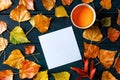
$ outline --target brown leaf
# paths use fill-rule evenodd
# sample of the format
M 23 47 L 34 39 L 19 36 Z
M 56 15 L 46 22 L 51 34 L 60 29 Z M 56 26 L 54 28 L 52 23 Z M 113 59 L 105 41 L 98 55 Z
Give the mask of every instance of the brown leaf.
M 116 29 L 111 27 L 111 28 L 108 29 L 108 34 L 107 32 L 108 37 L 112 43 L 113 42 L 114 42 L 119 38 L 120 34 L 119 30 Z
M 7 30 L 7 24 L 3 21 L 0 20 L 0 34 L 1 34 L 5 31 Z
M 25 48 L 25 54 L 33 54 L 35 50 L 35 46 L 31 45 L 23 47 Z
M 0 11 L 7 9 L 10 7 L 11 7 L 12 3 L 12 1 L 10 0 L 0 0 Z
M 99 52 L 99 47 L 95 45 L 91 44 L 88 44 L 84 42 L 84 48 L 85 52 L 84 50 L 84 56 L 88 58 L 96 58 L 98 56 Z
M 10 13 L 10 18 L 14 20 L 19 22 L 23 22 L 29 20 L 30 18 L 30 13 L 24 5 L 18 5 L 17 7 L 13 9 Z
M 13 74 L 12 70 L 4 70 L 0 71 L 0 80 L 13 80 Z
M 102 49 L 100 51 L 100 55 L 99 53 L 98 57 L 100 61 L 105 67 L 106 68 L 110 68 L 114 61 L 115 53 L 116 55 L 117 51 L 113 51 Z
M 0 51 L 6 50 L 4 49 L 6 48 L 8 44 L 8 40 L 5 38 L 0 37 Z
M 69 5 L 74 1 L 72 0 L 62 0 L 62 4 L 65 5 Z
M 83 3 L 89 3 L 93 2 L 93 0 L 82 0 Z
M 20 0 L 19 3 L 19 5 L 24 4 L 22 5 L 26 6 L 28 10 L 34 10 L 34 0 Z
M 120 25 L 120 9 L 118 9 L 118 15 L 117 20 L 117 24 Z
M 111 0 L 101 0 L 100 3 L 100 4 L 103 8 L 108 10 L 111 9 L 112 5 Z
M 118 58 L 116 64 L 115 63 L 115 68 L 118 74 L 120 74 L 120 58 Z

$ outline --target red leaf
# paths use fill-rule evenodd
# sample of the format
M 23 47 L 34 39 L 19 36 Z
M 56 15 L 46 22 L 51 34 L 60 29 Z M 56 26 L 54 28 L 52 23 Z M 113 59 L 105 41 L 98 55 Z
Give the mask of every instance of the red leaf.
M 83 76 L 80 76 L 76 79 L 78 80 L 82 80 L 80 79 L 86 78 L 89 76 L 87 75 L 81 75 Z
M 96 68 L 95 68 L 91 70 L 90 73 L 90 77 L 88 78 L 92 79 L 93 78 L 96 71 Z
M 94 65 L 94 60 L 92 60 L 90 64 L 90 73 L 91 71 L 92 70 L 93 70 L 95 66 Z
M 75 71 L 79 74 L 83 76 L 83 75 L 87 75 L 86 74 L 82 69 L 74 67 L 71 67 L 71 70 Z
M 84 63 L 84 72 L 88 73 L 86 72 L 88 72 L 88 68 L 89 60 L 87 58 Z

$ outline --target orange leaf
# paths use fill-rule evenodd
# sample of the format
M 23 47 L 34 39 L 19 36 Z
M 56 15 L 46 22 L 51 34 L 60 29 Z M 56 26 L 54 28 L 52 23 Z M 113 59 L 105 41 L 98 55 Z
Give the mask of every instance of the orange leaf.
M 111 27 L 111 28 L 108 29 L 108 33 L 106 34 L 108 34 L 108 38 L 109 38 L 111 42 L 115 42 L 119 37 L 120 36 L 120 32 L 116 29 Z
M 19 3 L 19 5 L 24 4 L 22 5 L 26 6 L 28 10 L 34 10 L 34 2 L 33 4 L 34 0 L 20 0 Z
M 33 54 L 33 53 L 35 50 L 35 46 L 31 45 L 23 47 L 25 48 L 25 54 Z
M 83 3 L 89 3 L 93 2 L 93 0 L 82 0 Z
M 10 7 L 11 7 L 12 3 L 12 1 L 10 0 L 0 0 L 0 11 L 7 9 Z
M 100 5 L 104 8 L 108 10 L 111 9 L 112 5 L 111 0 L 101 0 L 100 3 Z
M 26 7 L 24 5 L 20 5 L 18 6 L 10 12 L 10 18 L 14 20 L 19 22 L 23 22 L 29 20 L 30 19 L 30 15 L 29 11 L 27 11 Z
M 19 75 L 21 79 L 27 78 L 30 79 L 34 77 L 38 72 L 40 67 L 41 66 L 32 61 L 27 60 L 23 60 L 25 61 L 22 61 L 20 70 L 19 71 L 20 74 Z
M 88 58 L 96 58 L 98 56 L 99 52 L 99 47 L 95 45 L 91 44 L 88 44 L 84 42 L 84 48 L 85 52 L 84 50 L 84 56 Z
M 65 5 L 69 5 L 74 1 L 72 0 L 62 0 L 62 4 Z
M 120 9 L 118 9 L 118 13 L 117 24 L 120 25 Z
M 45 10 L 49 10 L 50 11 L 54 6 L 56 2 L 56 0 L 42 0 L 42 2 L 43 6 L 47 9 Z
M 116 64 L 115 63 L 115 68 L 118 74 L 120 74 L 120 58 L 118 58 Z
M 5 31 L 7 30 L 7 24 L 3 21 L 0 20 L 0 34 L 1 34 Z
M 0 80 L 13 80 L 13 74 L 12 70 L 4 70 L 0 71 Z
M 35 26 L 41 33 L 45 33 L 49 28 L 50 23 L 51 19 L 51 18 L 46 17 L 45 15 L 39 14 L 37 15 L 35 15 L 34 18 Z

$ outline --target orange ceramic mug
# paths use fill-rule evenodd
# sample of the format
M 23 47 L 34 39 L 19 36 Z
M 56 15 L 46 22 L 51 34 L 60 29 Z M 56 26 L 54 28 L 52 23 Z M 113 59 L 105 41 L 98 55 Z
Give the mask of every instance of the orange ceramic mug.
M 81 29 L 85 29 L 91 27 L 94 23 L 96 18 L 96 14 L 94 9 L 89 5 L 84 3 L 80 4 L 74 7 L 71 13 L 71 20 L 74 26 L 75 26 Z

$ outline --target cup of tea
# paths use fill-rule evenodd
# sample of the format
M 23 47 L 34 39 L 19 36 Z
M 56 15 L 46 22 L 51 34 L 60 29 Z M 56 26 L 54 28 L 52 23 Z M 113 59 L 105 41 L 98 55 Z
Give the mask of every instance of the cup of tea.
M 93 6 L 92 8 L 89 4 L 81 3 L 83 4 L 79 4 L 73 8 L 73 9 L 70 16 L 71 18 L 71 20 L 74 26 L 78 27 L 76 28 L 85 29 L 91 27 L 94 23 L 96 18 L 96 14 L 94 8 L 93 10 Z

